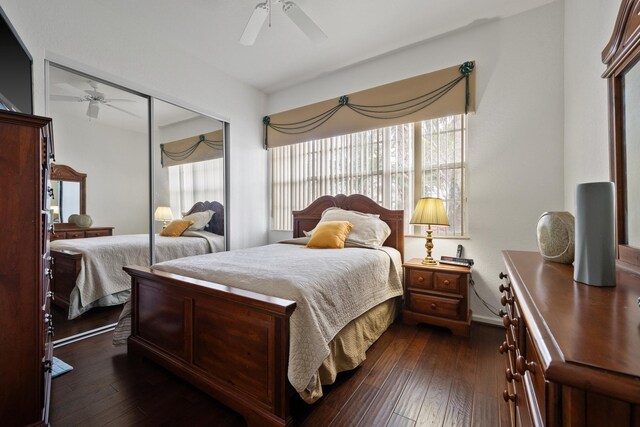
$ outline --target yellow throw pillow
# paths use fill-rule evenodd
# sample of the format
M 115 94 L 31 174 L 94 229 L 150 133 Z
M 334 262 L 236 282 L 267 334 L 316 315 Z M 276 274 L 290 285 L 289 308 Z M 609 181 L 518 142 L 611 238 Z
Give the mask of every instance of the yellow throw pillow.
M 164 228 L 160 233 L 161 236 L 170 237 L 177 237 L 181 235 L 186 229 L 195 222 L 192 220 L 186 220 L 178 219 L 173 221 Z
M 309 248 L 318 248 L 322 249 L 337 248 L 344 248 L 344 241 L 351 230 L 353 226 L 349 221 L 326 221 L 318 224 L 314 231 L 314 232 L 306 246 Z

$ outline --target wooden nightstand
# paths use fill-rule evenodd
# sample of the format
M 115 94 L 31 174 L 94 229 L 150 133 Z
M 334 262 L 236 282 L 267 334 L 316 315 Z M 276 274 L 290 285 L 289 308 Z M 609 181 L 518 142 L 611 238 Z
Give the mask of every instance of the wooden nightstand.
M 404 270 L 405 296 L 405 307 L 403 311 L 403 323 L 411 325 L 425 323 L 449 328 L 455 335 L 469 336 L 472 312 L 469 308 L 468 292 L 471 269 L 446 264 L 426 265 L 421 264 L 422 260 L 418 258 L 413 258 L 403 264 Z

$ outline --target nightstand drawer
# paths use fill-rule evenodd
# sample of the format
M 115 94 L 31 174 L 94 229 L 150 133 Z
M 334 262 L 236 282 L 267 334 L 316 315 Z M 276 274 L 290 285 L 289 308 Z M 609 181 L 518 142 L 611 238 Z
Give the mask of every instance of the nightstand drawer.
M 458 318 L 460 300 L 458 299 L 443 298 L 439 297 L 423 295 L 413 293 L 409 295 L 409 307 L 413 312 L 435 316 L 453 318 Z
M 460 287 L 461 277 L 457 274 L 438 273 L 434 273 L 435 278 L 434 283 L 433 289 L 438 291 L 449 292 L 457 294 L 461 294 Z
M 409 269 L 408 282 L 408 288 L 428 289 L 427 290 L 433 289 L 433 274 L 431 271 L 425 270 Z

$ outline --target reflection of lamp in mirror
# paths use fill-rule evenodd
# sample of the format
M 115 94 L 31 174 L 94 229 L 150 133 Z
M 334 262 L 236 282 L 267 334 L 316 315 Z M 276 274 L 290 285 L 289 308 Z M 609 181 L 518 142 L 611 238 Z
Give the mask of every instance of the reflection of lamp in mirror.
M 162 221 L 163 223 L 163 228 L 165 228 L 170 221 L 173 220 L 173 215 L 170 207 L 166 207 L 160 206 L 155 211 L 154 215 L 154 219 L 157 221 Z
M 425 197 L 419 200 L 415 208 L 410 221 L 411 224 L 416 224 L 427 225 L 427 231 L 425 248 L 427 249 L 427 256 L 422 262 L 422 264 L 429 265 L 433 265 L 438 263 L 432 257 L 431 253 L 433 248 L 431 225 L 449 226 L 448 219 L 442 200 L 438 198 Z
M 55 205 L 51 205 L 50 207 L 52 214 L 52 221 L 55 222 L 60 222 L 59 213 L 59 206 Z

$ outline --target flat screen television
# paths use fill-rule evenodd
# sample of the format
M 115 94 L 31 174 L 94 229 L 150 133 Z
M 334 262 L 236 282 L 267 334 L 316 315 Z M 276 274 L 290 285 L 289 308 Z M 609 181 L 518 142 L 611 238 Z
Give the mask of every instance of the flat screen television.
M 32 85 L 32 59 L 29 53 L 21 42 L 3 11 L 0 8 L 0 110 L 16 111 L 31 114 L 33 113 Z

